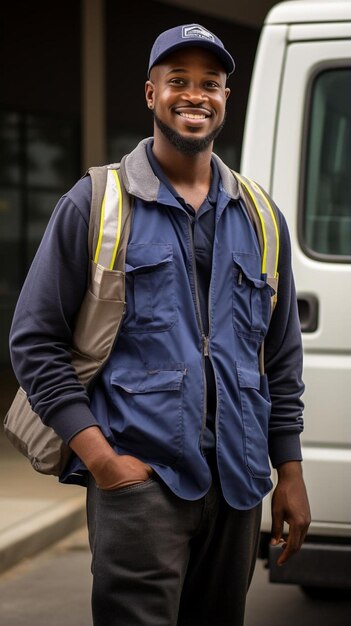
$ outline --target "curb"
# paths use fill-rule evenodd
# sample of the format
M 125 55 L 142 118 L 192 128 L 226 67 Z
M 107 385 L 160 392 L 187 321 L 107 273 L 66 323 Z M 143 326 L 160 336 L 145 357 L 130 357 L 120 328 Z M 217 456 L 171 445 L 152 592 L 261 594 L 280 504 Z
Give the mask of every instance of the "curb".
M 80 497 L 71 498 L 63 502 L 55 502 L 50 504 L 47 509 L 16 525 L 12 528 L 0 534 L 0 572 L 1 573 L 17 564 L 23 559 L 33 556 L 50 545 L 60 540 L 70 533 L 78 529 L 84 525 L 86 521 L 86 503 L 85 496 L 78 496 Z

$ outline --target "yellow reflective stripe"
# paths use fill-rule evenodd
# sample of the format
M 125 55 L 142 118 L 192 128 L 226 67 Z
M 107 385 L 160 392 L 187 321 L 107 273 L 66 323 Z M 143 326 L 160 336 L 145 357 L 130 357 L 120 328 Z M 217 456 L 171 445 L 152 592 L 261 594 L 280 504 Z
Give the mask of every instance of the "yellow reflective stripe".
M 98 264 L 98 260 L 101 248 L 103 236 L 104 228 L 105 203 L 106 195 L 106 190 L 104 194 L 101 210 L 99 234 L 94 258 L 94 262 Z
M 101 208 L 100 226 L 98 240 L 96 250 L 94 256 L 94 262 L 108 269 L 113 269 L 120 241 L 122 224 L 122 192 L 117 170 L 109 169 L 107 175 L 106 187 Z
M 263 248 L 261 270 L 262 274 L 266 274 L 267 264 L 267 236 L 265 222 L 258 205 L 256 199 L 249 186 L 237 172 L 236 175 L 249 194 L 253 202 L 255 207 L 261 223 L 263 242 Z
M 274 275 L 273 273 L 275 279 L 278 274 L 278 269 L 279 251 L 280 243 L 279 230 L 274 210 L 273 209 L 267 198 L 258 185 L 253 181 L 250 182 L 256 190 L 262 197 L 264 201 L 270 212 L 274 228 L 276 240 L 276 252 L 275 256 Z
M 117 232 L 115 244 L 110 265 L 110 269 L 113 269 L 117 253 L 120 240 L 121 233 L 122 217 L 123 204 L 122 197 L 122 192 L 120 183 L 118 175 L 116 170 L 112 170 L 118 189 L 118 197 L 119 195 L 118 204 L 118 215 Z

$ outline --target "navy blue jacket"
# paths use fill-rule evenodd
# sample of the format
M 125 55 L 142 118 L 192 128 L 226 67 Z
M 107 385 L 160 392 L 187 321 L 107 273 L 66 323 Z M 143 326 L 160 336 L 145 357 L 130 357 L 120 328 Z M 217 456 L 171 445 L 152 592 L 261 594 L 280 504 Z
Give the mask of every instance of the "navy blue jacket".
M 184 498 L 195 499 L 207 492 L 211 476 L 203 452 L 203 440 L 207 417 L 204 337 L 197 294 L 192 231 L 188 213 L 167 187 L 155 177 L 146 155 L 144 143 L 127 158 L 128 189 L 135 197 L 134 215 L 126 262 L 127 312 L 116 348 L 98 379 L 90 397 L 78 381 L 70 364 L 70 345 L 75 317 L 87 286 L 89 262 L 87 244 L 90 192 L 89 178 L 81 180 L 58 203 L 28 275 L 17 305 L 11 335 L 11 352 L 16 375 L 28 394 L 33 408 L 67 442 L 82 429 L 98 423 L 117 452 L 133 454 L 150 464 L 175 493 Z M 209 357 L 215 373 L 217 398 L 216 431 L 217 462 L 224 496 L 230 505 L 244 509 L 256 505 L 271 487 L 268 451 L 273 466 L 301 458 L 299 435 L 302 429 L 302 349 L 294 286 L 291 268 L 289 236 L 284 218 L 279 214 L 281 235 L 278 302 L 268 331 L 271 289 L 261 274 L 261 259 L 256 235 L 240 199 L 235 179 L 220 160 L 216 157 L 221 179 L 217 200 L 211 281 L 209 295 Z M 266 376 L 260 376 L 258 364 L 259 347 L 265 336 Z

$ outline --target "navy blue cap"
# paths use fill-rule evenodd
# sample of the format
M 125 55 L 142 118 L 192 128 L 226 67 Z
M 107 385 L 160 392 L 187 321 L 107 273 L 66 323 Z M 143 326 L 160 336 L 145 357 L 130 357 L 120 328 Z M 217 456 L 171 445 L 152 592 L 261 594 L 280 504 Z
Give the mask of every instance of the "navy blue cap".
M 178 49 L 193 46 L 202 47 L 210 51 L 217 56 L 224 68 L 228 77 L 234 72 L 235 64 L 233 59 L 229 52 L 225 49 L 224 45 L 220 39 L 207 29 L 198 24 L 188 24 L 175 27 L 165 31 L 158 36 L 153 45 L 150 55 L 148 71 L 148 77 L 152 68 L 163 60 L 167 56 Z

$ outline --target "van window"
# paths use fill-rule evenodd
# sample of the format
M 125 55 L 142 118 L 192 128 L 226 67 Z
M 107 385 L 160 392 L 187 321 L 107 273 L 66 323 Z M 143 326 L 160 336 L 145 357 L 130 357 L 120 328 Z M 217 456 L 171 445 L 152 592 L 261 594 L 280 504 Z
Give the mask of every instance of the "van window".
M 309 120 L 307 132 L 307 151 L 304 193 L 302 235 L 304 245 L 312 256 L 323 255 L 323 260 L 328 261 L 328 256 L 334 261 L 339 257 L 351 256 L 351 87 L 351 69 L 340 68 L 322 71 L 313 82 Z

